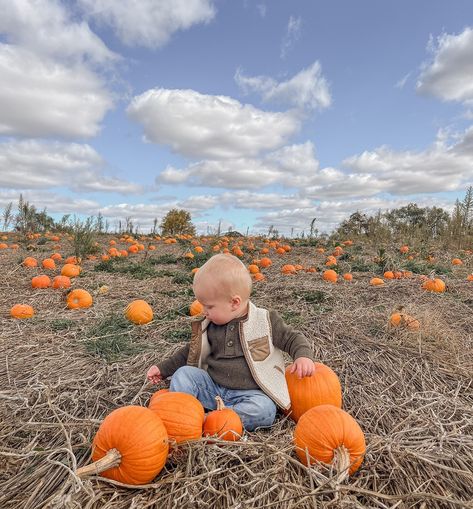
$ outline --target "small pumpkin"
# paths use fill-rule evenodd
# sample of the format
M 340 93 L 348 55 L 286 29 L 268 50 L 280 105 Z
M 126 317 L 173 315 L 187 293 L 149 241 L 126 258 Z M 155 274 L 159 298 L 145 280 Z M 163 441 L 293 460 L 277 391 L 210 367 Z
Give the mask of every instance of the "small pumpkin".
M 140 325 L 148 323 L 153 319 L 153 311 L 150 305 L 144 300 L 137 299 L 133 301 L 126 306 L 125 311 L 125 315 L 127 319 L 136 324 Z
M 267 257 L 262 257 L 264 258 L 261 258 L 259 263 L 262 268 L 266 268 L 270 266 L 272 264 L 272 260 L 271 259 Z M 263 250 L 261 250 L 261 253 L 263 253 Z M 265 251 L 268 252 L 268 250 Z
M 30 268 L 37 267 L 38 265 L 38 263 L 36 259 L 32 257 L 26 257 L 23 261 L 23 265 L 26 267 Z
M 451 263 L 454 265 L 458 265 L 458 266 L 463 264 L 462 260 L 458 258 L 454 258 Z
M 332 269 L 330 269 L 324 271 L 322 277 L 324 280 L 332 283 L 336 283 L 338 278 L 338 276 L 336 272 Z
M 423 282 L 422 287 L 425 290 L 437 293 L 441 293 L 445 292 L 445 282 L 439 278 L 428 278 Z
M 152 396 L 148 408 L 157 414 L 162 420 L 166 428 L 170 439 L 174 439 L 178 444 L 185 441 L 199 439 L 202 435 L 205 414 L 204 409 L 199 400 L 190 394 L 172 391 L 165 392 L 159 391 Z
M 401 306 L 397 311 L 391 314 L 389 323 L 393 327 L 405 327 L 410 330 L 415 331 L 420 329 L 420 323 L 417 319 L 412 316 L 408 314 L 403 312 L 403 307 Z
M 370 285 L 375 286 L 380 286 L 384 285 L 384 283 L 383 279 L 375 277 L 370 280 Z
M 69 277 L 61 275 L 55 276 L 52 282 L 52 287 L 55 289 L 62 289 L 69 288 L 71 285 L 71 281 Z
M 54 270 L 56 269 L 56 265 L 54 260 L 51 258 L 47 258 L 43 260 L 42 261 L 42 267 L 50 270 Z
M 291 412 L 290 417 L 296 422 L 309 409 L 315 406 L 325 404 L 330 404 L 340 408 L 342 405 L 342 392 L 340 382 L 335 372 L 329 367 L 322 363 L 314 362 L 314 371 L 312 375 L 299 379 L 295 373 L 290 373 L 291 365 L 286 368 L 285 376 L 291 401 Z
M 198 316 L 203 315 L 204 309 L 202 304 L 196 299 L 197 300 L 194 300 L 190 306 L 189 311 L 190 316 Z
M 294 430 L 294 441 L 296 448 L 296 453 L 300 461 L 307 466 L 321 462 L 328 465 L 332 464 L 342 479 L 356 472 L 362 463 L 366 448 L 364 435 L 359 425 L 353 417 L 343 410 L 332 405 L 320 405 L 310 409 L 301 416 Z
M 343 274 L 343 279 L 347 281 L 352 281 L 353 279 L 353 275 L 350 273 L 347 273 Z
M 290 264 L 286 264 L 282 266 L 281 271 L 283 274 L 287 275 L 291 275 L 296 273 L 296 269 L 294 265 Z
M 86 308 L 90 307 L 93 303 L 93 299 L 90 293 L 83 289 L 75 289 L 68 293 L 67 298 L 67 307 L 71 309 Z
M 42 289 L 47 288 L 51 286 L 51 281 L 48 275 L 39 275 L 34 277 L 33 277 L 31 281 L 32 287 L 38 289 Z
M 216 396 L 217 409 L 208 413 L 205 420 L 203 428 L 203 436 L 215 436 L 220 439 L 228 441 L 236 441 L 240 439 L 243 433 L 243 426 L 240 416 L 232 409 L 226 408 L 223 401 L 220 396 Z
M 79 265 L 78 265 L 71 263 L 67 263 L 62 267 L 61 272 L 61 274 L 70 278 L 79 276 L 81 270 Z
M 34 310 L 32 306 L 24 304 L 16 304 L 11 308 L 10 313 L 10 314 L 13 318 L 22 319 L 32 318 L 34 315 Z
M 104 477 L 128 484 L 136 485 L 145 484 L 154 479 L 162 469 L 167 459 L 169 449 L 168 438 L 165 426 L 159 417 L 152 411 L 144 407 L 131 405 L 116 409 L 106 416 L 99 428 L 94 438 L 92 448 L 92 459 L 95 463 L 79 468 L 76 473 L 80 478 L 100 473 Z

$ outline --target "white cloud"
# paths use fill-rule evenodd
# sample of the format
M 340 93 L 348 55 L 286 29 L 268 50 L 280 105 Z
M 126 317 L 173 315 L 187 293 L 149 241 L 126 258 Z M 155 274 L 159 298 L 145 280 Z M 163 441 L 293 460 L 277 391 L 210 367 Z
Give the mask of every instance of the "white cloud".
M 343 164 L 355 172 L 351 177 L 361 185 L 364 176 L 366 193 L 385 192 L 398 195 L 462 190 L 473 177 L 473 130 L 469 129 L 458 142 L 450 146 L 441 143 L 437 143 L 427 150 L 418 152 L 408 151 L 397 152 L 383 146 L 371 152 L 366 151 L 359 155 L 346 159 Z M 348 194 L 350 187 L 349 182 L 340 183 Z
M 410 77 L 411 73 L 412 72 L 409 72 L 395 84 L 395 87 L 401 89 L 403 89 L 407 82 Z
M 286 140 L 298 130 L 300 123 L 291 113 L 279 113 L 265 112 L 250 105 L 243 105 L 230 97 L 205 95 L 191 90 L 177 90 L 153 89 L 133 98 L 127 110 L 128 115 L 143 126 L 147 140 L 154 143 L 168 145 L 176 152 L 190 157 L 214 159 L 253 156 L 262 151 L 273 149 L 284 144 Z
M 142 191 L 142 187 L 114 177 L 104 175 L 101 169 L 104 164 L 98 153 L 88 145 L 72 143 L 48 142 L 34 140 L 5 142 L 0 144 L 0 186 L 5 188 L 20 189 L 33 189 L 68 188 L 76 192 L 99 192 L 136 193 Z
M 417 83 L 417 92 L 432 95 L 446 101 L 454 101 L 470 103 L 473 101 L 473 29 L 468 27 L 461 33 L 457 35 L 442 34 L 437 41 L 437 47 L 431 44 L 434 53 L 432 61 L 424 64 Z
M 239 68 L 235 74 L 235 80 L 246 94 L 253 91 L 261 94 L 264 101 L 285 104 L 304 110 L 308 109 L 310 110 L 321 109 L 329 107 L 331 103 L 331 96 L 328 83 L 322 74 L 321 64 L 317 61 L 307 68 L 304 69 L 288 80 L 279 83 L 270 77 L 262 76 L 246 77 Z
M 81 64 L 69 68 L 45 58 L 39 58 L 29 51 L 10 45 L 0 44 L 0 134 L 7 135 L 36 136 L 85 137 L 95 136 L 101 128 L 99 124 L 106 112 L 112 105 L 112 101 L 100 78 Z
M 261 3 L 259 4 L 256 5 L 256 6 L 259 13 L 262 18 L 266 18 L 265 17 L 267 13 L 267 7 L 265 4 Z
M 39 55 L 77 60 L 81 61 L 86 59 L 101 64 L 115 60 L 119 57 L 108 49 L 101 39 L 92 32 L 86 22 L 74 22 L 66 8 L 57 1 L 51 0 L 0 0 L 0 32 L 5 34 L 10 42 Z
M 88 16 L 95 19 L 99 22 L 110 26 L 123 43 L 130 46 L 144 46 L 150 48 L 157 48 L 166 44 L 174 32 L 187 29 L 196 24 L 210 22 L 214 17 L 216 12 L 212 0 L 119 0 L 79 0 L 80 5 Z
M 281 50 L 280 55 L 282 59 L 284 59 L 300 37 L 301 31 L 302 19 L 299 17 L 290 16 L 287 27 L 286 32 L 281 45 Z
M 313 204 L 312 200 L 301 198 L 298 194 L 286 195 L 278 193 L 255 193 L 248 191 L 238 191 L 236 192 L 224 192 L 219 197 L 219 204 L 225 208 L 232 207 L 238 209 L 247 209 L 251 210 L 270 209 L 309 207 Z
M 13 210 L 16 214 L 16 205 L 21 193 L 24 200 L 35 206 L 38 211 L 46 208 L 48 214 L 80 214 L 88 216 L 97 214 L 100 206 L 99 203 L 93 200 L 77 198 L 72 197 L 41 190 L 30 190 L 18 189 L 0 190 L 0 207 L 3 208 L 12 202 L 13 204 Z
M 169 166 L 157 177 L 157 182 L 171 185 L 184 184 L 196 186 L 217 187 L 235 189 L 252 189 L 264 187 L 276 184 L 281 184 L 291 188 L 313 184 L 317 176 L 318 162 L 315 158 L 313 144 L 309 142 L 301 144 L 286 146 L 276 151 L 271 152 L 260 158 L 236 158 L 224 160 L 204 160 L 190 165 L 184 169 L 177 169 Z

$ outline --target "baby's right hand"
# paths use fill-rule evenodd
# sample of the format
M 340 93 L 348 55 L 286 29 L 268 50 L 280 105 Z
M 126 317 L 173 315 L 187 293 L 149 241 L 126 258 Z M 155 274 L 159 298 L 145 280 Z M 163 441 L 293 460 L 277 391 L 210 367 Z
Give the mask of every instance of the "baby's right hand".
M 147 373 L 147 378 L 151 383 L 156 384 L 161 380 L 162 380 L 162 376 L 160 371 L 158 367 L 154 365 L 149 368 L 149 369 Z

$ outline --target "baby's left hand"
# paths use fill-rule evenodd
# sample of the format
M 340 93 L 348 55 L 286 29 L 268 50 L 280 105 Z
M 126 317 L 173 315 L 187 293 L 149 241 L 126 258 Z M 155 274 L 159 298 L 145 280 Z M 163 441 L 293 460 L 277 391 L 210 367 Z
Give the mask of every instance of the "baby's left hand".
M 296 372 L 298 378 L 300 379 L 307 376 L 311 376 L 315 370 L 314 362 L 309 358 L 304 357 L 300 357 L 295 360 L 291 367 L 290 372 L 291 374 Z

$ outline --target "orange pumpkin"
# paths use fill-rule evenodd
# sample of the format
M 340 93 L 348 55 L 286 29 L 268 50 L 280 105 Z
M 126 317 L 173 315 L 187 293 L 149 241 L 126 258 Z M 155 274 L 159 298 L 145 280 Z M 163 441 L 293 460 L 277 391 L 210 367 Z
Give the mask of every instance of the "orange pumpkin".
M 50 278 L 46 275 L 39 275 L 32 278 L 31 283 L 33 288 L 41 288 L 39 289 L 47 288 L 51 286 L 51 282 Z
M 71 309 L 86 308 L 90 307 L 92 305 L 93 301 L 92 297 L 88 291 L 81 289 L 73 289 L 67 296 L 67 307 Z
M 22 319 L 32 318 L 34 315 L 34 310 L 32 306 L 23 304 L 16 304 L 11 308 L 10 313 L 10 314 L 13 318 Z
M 248 267 L 248 269 L 251 274 L 255 274 L 260 272 L 259 267 L 255 264 L 250 264 Z
M 254 281 L 263 281 L 265 280 L 265 276 L 262 273 L 258 272 L 260 273 L 256 273 L 252 276 Z
M 444 281 L 438 278 L 431 279 L 429 278 L 423 282 L 422 288 L 428 291 L 429 291 L 437 293 L 441 293 L 445 292 L 445 285 Z
M 333 283 L 336 283 L 338 278 L 338 276 L 336 272 L 332 269 L 328 269 L 323 272 L 322 278 L 326 281 Z
M 202 435 L 202 431 L 205 413 L 202 405 L 199 400 L 190 394 L 179 392 L 167 392 L 159 391 L 152 396 L 148 407 L 161 418 L 165 426 L 170 439 L 174 439 L 178 444 L 185 441 L 199 439 Z
M 401 312 L 396 312 L 391 314 L 389 323 L 393 327 L 405 327 L 411 330 L 420 330 L 420 322 L 415 318 L 405 313 Z
M 129 303 L 125 309 L 125 315 L 127 319 L 134 323 L 139 325 L 149 323 L 153 318 L 153 310 L 147 302 L 143 300 L 135 300 Z
M 77 470 L 77 476 L 84 477 L 100 473 L 104 477 L 128 484 L 139 485 L 148 483 L 156 477 L 162 469 L 167 459 L 169 448 L 167 432 L 162 421 L 155 413 L 144 407 L 131 405 L 116 409 L 106 416 L 99 428 L 93 441 L 92 450 L 92 461 L 101 463 L 88 465 Z
M 342 395 L 341 386 L 338 377 L 334 371 L 326 365 L 322 363 L 314 362 L 315 369 L 313 374 L 299 379 L 296 373 L 290 373 L 291 365 L 288 366 L 285 371 L 285 376 L 291 401 L 290 417 L 296 422 L 309 409 L 318 405 L 329 404 L 340 408 L 342 405 Z
M 61 271 L 61 275 L 63 275 L 69 277 L 77 277 L 80 273 L 81 270 L 79 265 L 74 264 L 70 263 L 66 263 L 62 268 Z
M 220 439 L 228 441 L 236 441 L 240 439 L 243 433 L 243 426 L 240 416 L 232 409 L 226 408 L 220 396 L 215 397 L 217 404 L 217 409 L 208 413 L 203 426 L 203 436 L 214 436 Z
M 281 269 L 281 272 L 286 275 L 291 275 L 296 273 L 296 269 L 294 265 L 290 264 L 285 264 L 287 265 L 283 265 Z
M 33 267 L 37 267 L 38 263 L 36 259 L 32 257 L 28 257 L 23 260 L 23 265 L 26 267 L 32 268 Z
M 71 285 L 71 281 L 69 277 L 60 275 L 53 278 L 52 286 L 54 289 L 58 289 L 69 288 Z
M 271 259 L 267 257 L 264 257 L 260 259 L 260 265 L 262 268 L 266 268 L 270 266 L 272 264 L 272 260 Z M 263 251 L 264 250 L 260 251 L 263 252 Z M 268 252 L 267 250 L 266 252 Z
M 467 281 L 473 281 L 473 272 L 471 275 L 470 273 L 467 277 Z
M 353 279 L 353 275 L 350 273 L 347 273 L 343 274 L 343 279 L 347 281 L 352 281 Z
M 42 267 L 47 269 L 54 270 L 56 269 L 55 261 L 51 258 L 47 258 L 42 261 Z
M 204 309 L 202 304 L 196 299 L 197 300 L 194 300 L 190 306 L 189 311 L 190 316 L 196 316 L 203 315 Z
M 462 260 L 458 258 L 454 258 L 451 263 L 454 265 L 461 265 L 463 264 Z
M 375 277 L 370 280 L 370 285 L 376 286 L 380 286 L 384 285 L 384 281 L 380 278 Z
M 351 475 L 357 471 L 361 464 L 366 450 L 366 445 L 363 432 L 355 419 L 343 410 L 332 405 L 320 405 L 310 409 L 302 415 L 294 430 L 294 441 L 296 448 L 296 453 L 301 462 L 307 466 L 321 462 L 328 465 L 332 464 L 341 476 L 345 477 L 349 474 Z

